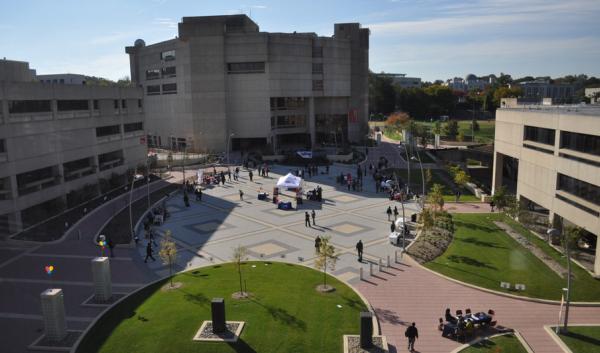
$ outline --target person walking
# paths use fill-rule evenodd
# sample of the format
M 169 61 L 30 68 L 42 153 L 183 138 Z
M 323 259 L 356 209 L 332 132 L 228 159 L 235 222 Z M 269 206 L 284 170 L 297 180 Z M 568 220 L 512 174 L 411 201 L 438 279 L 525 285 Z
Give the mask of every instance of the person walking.
M 318 254 L 320 253 L 321 238 L 318 235 L 315 240 L 315 253 Z
M 493 214 L 494 210 L 495 204 L 493 201 L 490 201 L 489 205 L 490 205 L 491 211 Z
M 144 261 L 146 263 L 148 259 L 149 258 L 150 258 L 154 261 L 156 261 L 154 257 L 152 256 L 153 252 L 152 245 L 151 247 L 151 242 L 148 242 L 146 249 L 146 257 Z
M 229 168 L 228 169 L 227 173 L 228 177 L 228 181 L 231 181 L 231 172 Z
M 252 183 L 253 180 L 253 172 L 250 170 L 248 173 L 249 178 Z
M 394 233 L 396 229 L 396 226 L 394 221 L 392 221 L 390 227 L 391 233 Z
M 312 222 L 313 226 L 317 225 L 315 223 L 315 218 L 316 214 L 314 209 L 311 212 Z
M 310 218 L 310 216 L 307 210 L 305 213 L 305 227 L 311 227 Z
M 388 217 L 388 221 L 390 221 L 390 218 L 392 214 L 392 211 L 391 206 L 388 206 L 387 211 L 386 209 L 386 213 Z
M 363 247 L 362 239 L 361 241 L 360 239 L 356 245 L 356 248 L 358 256 L 358 261 L 362 263 Z
M 416 339 L 418 339 L 418 330 L 416 327 L 415 323 L 413 321 L 412 325 L 407 328 L 405 332 L 405 337 L 409 338 L 408 339 L 408 350 L 411 352 L 415 351 L 414 346 Z
M 243 198 L 244 194 L 242 190 L 240 188 L 239 191 L 240 201 L 243 201 Z
M 393 212 L 394 216 L 394 220 L 396 220 L 399 214 L 399 212 L 397 206 L 395 206 Z

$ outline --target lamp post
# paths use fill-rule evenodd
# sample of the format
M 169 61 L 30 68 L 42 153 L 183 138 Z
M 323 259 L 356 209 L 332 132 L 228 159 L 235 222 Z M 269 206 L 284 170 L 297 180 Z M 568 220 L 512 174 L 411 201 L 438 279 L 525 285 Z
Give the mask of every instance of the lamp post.
M 150 180 L 149 157 L 147 153 L 146 164 L 147 182 L 147 208 L 150 209 L 150 187 L 149 189 Z
M 402 218 L 403 222 L 402 223 L 402 253 L 404 252 L 405 248 L 405 222 L 406 220 L 405 215 L 404 198 L 401 194 L 401 198 Z M 397 185 L 399 185 L 397 176 L 395 172 L 394 171 L 394 176 L 396 184 Z
M 233 133 L 231 133 L 228 135 L 227 146 L 227 162 L 228 166 L 230 162 L 229 159 L 230 148 L 230 144 L 231 136 L 232 138 L 235 134 Z
M 422 194 L 421 205 L 422 209 L 424 208 L 424 204 L 426 193 L 425 185 L 424 172 L 421 159 L 420 160 L 420 155 L 417 148 L 416 152 L 417 152 L 418 161 L 420 166 L 422 178 Z M 414 160 L 415 158 L 413 155 L 412 159 Z
M 565 303 L 565 311 L 564 322 L 562 330 L 565 334 L 568 330 L 568 323 L 570 302 L 571 280 L 571 264 L 570 253 L 569 240 L 564 232 L 564 225 L 561 219 L 560 226 L 561 230 L 554 228 L 548 229 L 547 233 L 550 237 L 555 236 L 562 235 L 564 243 L 566 258 L 567 256 L 567 283 Z
M 142 175 L 137 174 L 137 170 L 135 170 L 132 178 L 132 182 L 130 191 L 129 206 L 130 229 L 132 240 L 133 240 L 135 235 L 134 232 L 133 226 L 132 207 L 132 200 L 134 185 L 135 180 L 139 180 L 144 179 Z
M 406 155 L 406 159 L 408 171 L 407 173 L 408 179 L 406 190 L 407 195 L 409 194 L 410 182 L 410 174 L 411 176 L 410 169 L 410 158 L 408 154 L 408 150 L 406 146 L 406 143 L 403 144 L 403 145 Z

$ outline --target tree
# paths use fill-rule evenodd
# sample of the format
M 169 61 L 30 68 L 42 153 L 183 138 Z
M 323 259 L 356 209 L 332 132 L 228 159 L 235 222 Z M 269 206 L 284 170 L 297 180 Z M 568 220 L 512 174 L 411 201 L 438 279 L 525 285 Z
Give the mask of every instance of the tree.
M 443 191 L 444 187 L 440 184 L 434 183 L 428 193 L 427 198 L 429 203 L 436 206 L 441 212 L 443 209 L 444 204 Z
M 247 259 L 247 250 L 244 246 L 238 245 L 234 250 L 233 252 L 232 259 L 235 264 L 237 268 L 239 277 L 240 293 L 241 296 L 245 296 L 245 294 L 243 290 L 242 281 L 242 275 L 241 266 L 243 262 Z
M 468 173 L 463 170 L 459 168 L 454 175 L 454 181 L 459 187 L 464 188 L 469 181 L 470 183 L 470 177 Z
M 443 131 L 442 124 L 440 120 L 436 120 L 432 129 L 432 133 L 436 135 L 441 135 Z
M 169 266 L 170 287 L 173 287 L 172 276 L 172 268 L 177 258 L 177 248 L 175 243 L 172 239 L 172 234 L 170 230 L 167 230 L 160 244 L 159 256 L 164 264 Z
M 472 124 L 472 130 L 476 132 L 480 131 L 480 127 L 478 122 L 476 121 L 478 120 L 473 120 L 471 126 Z
M 319 249 L 319 253 L 314 263 L 315 268 L 323 272 L 323 289 L 327 288 L 326 280 L 327 274 L 327 269 L 328 267 L 331 271 L 335 270 L 335 266 L 338 258 L 334 246 L 329 244 L 331 236 L 322 236 L 320 245 Z
M 521 87 L 499 87 L 494 91 L 493 96 L 493 102 L 495 106 L 496 107 L 500 107 L 501 99 L 504 98 L 514 98 L 518 97 L 522 95 L 522 91 Z
M 386 126 L 388 126 L 398 130 L 408 127 L 411 122 L 411 118 L 410 117 L 407 113 L 403 112 L 396 112 L 394 113 L 389 115 L 385 122 Z
M 431 208 L 427 207 L 425 207 L 420 214 L 420 221 L 422 229 L 425 230 L 430 229 L 434 224 L 435 217 L 434 212 Z
M 500 186 L 497 190 L 496 188 L 494 195 L 492 196 L 492 200 L 497 208 L 501 211 L 506 213 L 513 218 L 517 216 L 519 211 L 518 202 L 515 196 L 508 194 L 505 186 Z
M 379 74 L 369 73 L 369 107 L 372 112 L 383 113 L 387 114 L 395 110 L 396 93 L 393 84 L 392 78 L 383 74 Z
M 457 136 L 459 131 L 458 122 L 455 120 L 450 120 L 445 124 L 444 129 L 444 133 L 449 137 L 453 139 Z
M 461 130 L 458 134 L 457 138 L 455 139 L 460 142 L 466 141 L 465 140 L 465 136 L 463 132 Z
M 583 228 L 574 226 L 565 226 L 564 229 L 563 236 L 561 240 L 563 246 L 567 246 L 571 249 L 576 249 L 578 245 L 577 244 L 579 240 L 583 237 L 584 233 Z

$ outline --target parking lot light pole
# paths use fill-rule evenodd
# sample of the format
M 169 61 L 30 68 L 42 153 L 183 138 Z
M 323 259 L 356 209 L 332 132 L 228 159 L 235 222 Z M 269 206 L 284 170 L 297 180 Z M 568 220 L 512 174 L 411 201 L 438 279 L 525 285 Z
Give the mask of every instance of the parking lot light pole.
M 140 180 L 144 178 L 143 177 L 142 175 L 137 174 L 137 170 L 135 170 L 132 179 L 131 187 L 130 191 L 129 206 L 130 229 L 131 236 L 133 241 L 135 236 L 133 227 L 132 206 L 132 199 L 133 195 L 134 183 L 136 180 Z
M 411 177 L 410 168 L 410 158 L 408 154 L 408 150 L 406 146 L 406 143 L 403 143 L 403 146 L 406 154 L 407 170 L 407 176 L 408 180 L 407 182 L 406 191 L 407 195 L 409 194 L 410 190 L 410 175 Z
M 421 205 L 422 209 L 424 208 L 424 204 L 426 195 L 425 181 L 424 176 L 424 172 L 420 155 L 417 148 L 416 152 L 418 159 L 415 159 L 414 155 L 412 158 L 414 160 L 418 160 L 420 166 L 422 178 L 422 194 Z

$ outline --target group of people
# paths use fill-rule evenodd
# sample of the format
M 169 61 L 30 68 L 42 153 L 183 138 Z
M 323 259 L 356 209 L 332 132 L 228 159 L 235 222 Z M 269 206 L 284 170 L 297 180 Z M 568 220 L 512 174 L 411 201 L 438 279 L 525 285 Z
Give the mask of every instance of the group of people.
M 318 184 L 317 187 L 307 193 L 307 199 L 310 200 L 320 202 L 322 202 L 322 189 Z
M 347 186 L 348 191 L 352 190 L 353 191 L 362 191 L 362 173 L 357 173 L 357 177 L 353 177 L 351 173 L 346 173 L 345 175 L 342 171 L 339 176 L 338 179 L 338 183 L 342 184 Z
M 452 315 L 450 308 L 447 308 L 444 315 L 444 318 L 439 318 L 439 325 L 438 329 L 442 332 L 442 337 L 451 336 L 465 337 L 470 333 L 472 333 L 477 327 L 486 326 L 493 326 L 496 324 L 492 320 L 495 313 L 491 308 L 487 314 L 483 313 L 472 314 L 471 309 L 466 309 L 464 316 L 462 310 L 456 310 L 456 316 Z

